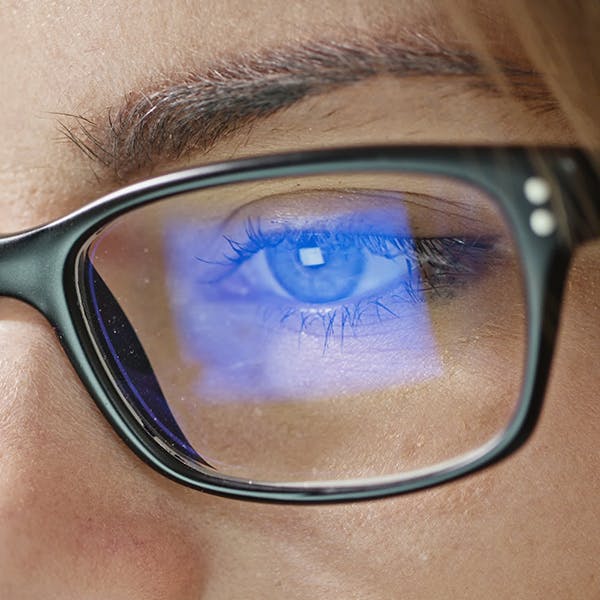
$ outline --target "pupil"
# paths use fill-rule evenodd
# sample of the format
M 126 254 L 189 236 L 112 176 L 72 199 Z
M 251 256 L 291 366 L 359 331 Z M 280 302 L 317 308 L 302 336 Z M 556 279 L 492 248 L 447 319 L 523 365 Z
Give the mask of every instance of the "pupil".
M 294 298 L 307 303 L 322 303 L 340 300 L 349 296 L 355 291 L 365 268 L 365 257 L 362 249 L 352 242 L 340 243 L 333 239 L 322 242 L 311 240 L 295 241 L 285 240 L 277 245 L 266 249 L 267 262 L 273 276 L 282 288 Z

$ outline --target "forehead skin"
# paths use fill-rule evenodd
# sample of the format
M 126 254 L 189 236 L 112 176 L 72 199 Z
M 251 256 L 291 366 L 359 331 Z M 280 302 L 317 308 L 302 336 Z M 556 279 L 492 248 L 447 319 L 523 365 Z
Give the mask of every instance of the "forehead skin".
M 593 401 L 598 382 L 591 361 L 598 338 L 598 248 L 577 258 L 569 286 L 560 343 L 545 413 L 531 443 L 509 460 L 464 480 L 420 493 L 372 503 L 319 507 L 260 506 L 208 496 L 171 483 L 148 469 L 116 438 L 78 382 L 47 324 L 28 307 L 0 298 L 0 597 L 193 599 L 266 598 L 595 598 L 600 593 L 596 557 L 600 555 L 598 507 L 598 411 Z M 138 2 L 4 2 L 0 14 L 2 104 L 0 114 L 0 232 L 16 231 L 60 216 L 118 186 L 110 174 L 61 136 L 56 113 L 70 113 L 94 120 L 120 108 L 128 94 L 150 90 L 225 61 L 314 40 L 343 40 L 359 32 L 393 32 L 404 39 L 424 31 L 452 47 L 463 41 L 437 3 L 388 1 L 170 1 L 146 0 Z M 469 77 L 379 77 L 305 99 L 220 141 L 211 150 L 153 164 L 144 173 L 129 172 L 128 180 L 198 162 L 328 144 L 408 142 L 565 143 L 573 140 L 561 113 L 535 110 L 520 100 L 475 90 Z M 522 59 L 502 23 L 492 22 L 487 33 L 494 56 L 521 64 Z
M 116 113 L 128 94 L 151 90 L 170 80 L 177 80 L 189 73 L 202 73 L 225 60 L 235 64 L 242 57 L 301 44 L 309 40 L 351 42 L 358 32 L 407 39 L 408 48 L 421 35 L 434 35 L 443 47 L 463 46 L 461 36 L 448 26 L 448 15 L 422 2 L 311 2 L 291 3 L 263 2 L 193 2 L 170 2 L 168 11 L 158 2 L 147 1 L 132 4 L 64 2 L 41 9 L 37 3 L 2 8 L 3 42 L 10 51 L 11 60 L 3 63 L 3 134 L 8 143 L 0 149 L 0 177 L 3 185 L 18 185 L 14 173 L 27 171 L 27 182 L 36 181 L 34 193 L 46 205 L 45 219 L 60 215 L 67 197 L 81 204 L 116 184 L 98 185 L 99 166 L 90 163 L 61 136 L 57 122 L 73 125 L 72 120 L 56 113 L 76 114 L 95 121 Z M 444 78 L 432 76 L 390 81 L 382 77 L 376 85 L 373 79 L 318 98 L 312 98 L 254 127 L 251 136 L 246 130 L 216 146 L 203 161 L 255 153 L 322 145 L 323 135 L 333 144 L 372 142 L 562 142 L 568 135 L 562 117 L 546 111 L 532 119 L 522 103 L 483 94 L 470 86 L 467 77 Z M 6 196 L 12 217 L 23 220 L 23 203 L 33 196 L 16 191 Z M 494 54 L 500 59 L 515 59 L 509 37 L 503 36 L 504 45 L 493 40 Z

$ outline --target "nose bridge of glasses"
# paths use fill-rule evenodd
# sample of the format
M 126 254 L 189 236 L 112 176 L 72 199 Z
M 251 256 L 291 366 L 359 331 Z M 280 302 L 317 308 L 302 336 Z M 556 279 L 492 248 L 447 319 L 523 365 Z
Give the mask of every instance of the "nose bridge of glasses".
M 0 296 L 7 296 L 22 300 L 35 307 L 49 317 L 58 291 L 62 291 L 62 272 L 64 261 L 61 244 L 51 243 L 51 231 L 46 228 L 42 228 L 0 238 Z

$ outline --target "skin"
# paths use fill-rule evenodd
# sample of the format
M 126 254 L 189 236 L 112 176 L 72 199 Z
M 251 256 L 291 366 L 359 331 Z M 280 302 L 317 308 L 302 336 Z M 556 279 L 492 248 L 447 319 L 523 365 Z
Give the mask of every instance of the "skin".
M 600 554 L 600 469 L 596 358 L 600 336 L 600 246 L 582 248 L 572 266 L 552 376 L 540 425 L 527 445 L 508 460 L 463 480 L 415 494 L 370 503 L 314 507 L 259 505 L 209 496 L 172 483 L 144 466 L 120 441 L 85 392 L 46 321 L 29 306 L 0 297 L 0 597 L 10 599 L 126 599 L 315 598 L 598 598 L 600 590 L 596 559 Z M 454 36 L 445 17 L 424 3 L 301 2 L 291 6 L 275 0 L 256 2 L 170 2 L 168 15 L 159 1 L 115 2 L 4 3 L 0 20 L 2 47 L 11 58 L 1 63 L 0 230 L 6 234 L 57 218 L 119 186 L 68 143 L 59 143 L 54 112 L 100 113 L 130 91 L 173 71 L 204 66 L 221 57 L 312 36 L 327 37 L 346 27 L 368 28 L 391 15 L 407 28 L 420 28 L 425 18 L 442 38 Z M 156 166 L 155 173 L 205 161 L 328 144 L 412 142 L 569 143 L 573 137 L 560 113 L 535 113 L 516 100 L 490 97 L 471 90 L 464 80 L 420 77 L 396 81 L 382 78 L 312 98 L 237 133 L 207 153 Z M 493 27 L 495 52 L 507 57 L 515 47 Z

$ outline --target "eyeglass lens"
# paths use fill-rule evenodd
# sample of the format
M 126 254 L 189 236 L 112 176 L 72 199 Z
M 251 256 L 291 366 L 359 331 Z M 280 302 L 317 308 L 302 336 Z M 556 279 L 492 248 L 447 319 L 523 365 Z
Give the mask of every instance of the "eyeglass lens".
M 526 346 L 526 306 L 519 255 L 509 227 L 489 193 L 462 182 L 441 176 L 366 172 L 274 179 L 203 189 L 167 198 L 118 217 L 91 238 L 81 258 L 85 262 L 83 284 L 92 331 L 130 408 L 173 448 L 224 475 L 263 482 L 344 481 L 400 474 L 433 466 L 479 448 L 506 427 L 518 403 L 524 373 Z

